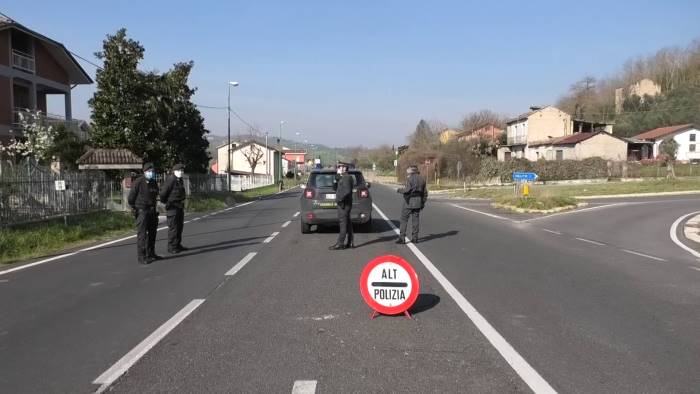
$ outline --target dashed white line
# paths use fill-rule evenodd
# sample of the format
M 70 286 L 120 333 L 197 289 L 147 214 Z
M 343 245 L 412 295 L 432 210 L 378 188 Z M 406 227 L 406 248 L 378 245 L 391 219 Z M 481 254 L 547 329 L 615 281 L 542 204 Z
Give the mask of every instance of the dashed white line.
M 472 209 L 460 206 L 456 204 L 450 204 L 453 206 L 460 209 L 471 212 L 479 214 L 498 219 L 508 221 L 514 221 L 511 219 L 500 216 Z
M 294 382 L 292 390 L 292 394 L 314 394 L 316 390 L 317 382 L 316 380 L 298 380 Z
M 291 221 L 287 221 L 280 227 L 285 228 L 290 224 L 291 224 Z
M 680 223 L 688 217 L 696 214 L 700 213 L 700 211 L 695 211 L 680 217 L 673 223 L 670 229 L 670 237 L 673 242 L 678 246 L 685 250 L 697 258 L 700 258 L 700 253 L 691 248 L 684 244 L 678 239 L 677 234 L 677 229 Z
M 300 212 L 297 212 L 292 216 L 295 217 L 295 218 L 300 215 Z
M 236 274 L 238 272 L 249 262 L 257 255 L 257 252 L 250 252 L 225 274 L 227 276 L 232 276 Z
M 694 270 L 699 271 L 700 271 L 700 268 L 699 267 L 690 266 L 688 267 Z
M 634 251 L 626 249 L 620 249 L 624 252 L 646 258 L 658 261 L 665 262 L 668 260 L 665 260 L 665 259 L 649 255 Z
M 576 237 L 575 239 L 579 240 L 580 241 L 596 245 L 601 246 L 605 246 L 606 244 L 591 240 L 583 238 Z
M 618 206 L 622 205 L 626 205 L 629 203 L 612 203 L 614 204 L 609 204 L 591 207 L 562 212 L 555 213 L 544 216 L 527 219 L 522 221 L 523 223 L 527 223 L 539 220 L 546 219 L 553 217 L 565 215 L 569 215 L 596 210 Z
M 543 231 L 558 235 L 562 235 L 562 233 L 558 231 L 547 229 L 542 229 Z
M 197 218 L 192 219 L 192 221 L 197 221 L 201 219 L 200 217 L 195 217 Z
M 206 300 L 201 299 L 194 299 L 182 309 L 157 329 L 111 367 L 92 382 L 101 386 L 97 391 L 99 394 L 103 392 L 141 358 L 163 338 Z
M 539 374 L 496 330 L 468 301 L 435 266 L 418 248 L 415 244 L 409 242 L 408 247 L 459 306 L 460 308 L 501 355 L 512 368 L 535 393 L 557 393 Z M 393 230 L 397 234 L 399 230 L 379 208 L 376 204 L 372 204 L 374 208 Z
M 270 236 L 263 241 L 263 243 L 269 243 L 280 233 L 278 232 L 273 232 Z

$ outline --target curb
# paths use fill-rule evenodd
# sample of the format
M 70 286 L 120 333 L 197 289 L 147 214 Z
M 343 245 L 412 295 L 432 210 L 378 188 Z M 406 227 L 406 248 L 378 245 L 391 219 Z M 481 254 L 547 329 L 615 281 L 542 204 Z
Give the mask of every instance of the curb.
M 491 203 L 492 207 L 497 208 L 507 209 L 519 213 L 530 213 L 549 214 L 561 212 L 583 207 L 589 205 L 586 203 L 579 203 L 575 205 L 570 205 L 562 207 L 553 208 L 548 210 L 543 210 L 524 208 L 519 208 L 512 205 L 496 203 Z
M 632 193 L 628 194 L 606 195 L 579 196 L 575 196 L 574 198 L 583 200 L 590 199 L 610 199 L 619 198 L 642 197 L 664 196 L 687 195 L 700 194 L 700 191 L 694 190 L 688 191 L 666 192 L 644 193 Z
M 700 245 L 700 214 L 694 216 L 684 223 L 684 236 L 688 239 Z

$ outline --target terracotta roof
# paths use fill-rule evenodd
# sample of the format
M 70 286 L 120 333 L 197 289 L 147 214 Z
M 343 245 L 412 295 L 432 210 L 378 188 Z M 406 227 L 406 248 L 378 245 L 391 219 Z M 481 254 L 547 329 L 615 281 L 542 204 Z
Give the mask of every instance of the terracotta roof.
M 144 160 L 126 149 L 90 149 L 78 159 L 76 163 L 80 165 L 122 165 L 126 164 L 141 165 Z
M 657 139 L 678 133 L 679 132 L 696 127 L 692 124 L 682 124 L 684 125 L 679 125 L 663 127 L 650 130 L 634 136 L 632 138 L 641 140 L 648 139 Z
M 597 132 L 588 132 L 576 133 L 567 136 L 554 138 L 548 141 L 542 141 L 538 143 L 530 144 L 531 146 L 554 145 L 574 145 L 587 140 L 595 136 L 600 134 L 604 134 L 617 139 L 627 142 L 629 142 L 628 140 L 602 131 Z

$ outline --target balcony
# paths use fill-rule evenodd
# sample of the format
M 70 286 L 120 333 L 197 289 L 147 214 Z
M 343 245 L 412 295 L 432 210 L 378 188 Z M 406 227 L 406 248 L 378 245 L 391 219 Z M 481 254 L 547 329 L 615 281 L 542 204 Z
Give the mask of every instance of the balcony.
M 68 119 L 68 120 L 61 116 L 52 114 L 45 114 L 41 113 L 39 117 L 39 122 L 46 126 L 49 126 L 55 128 L 62 125 L 69 131 L 73 132 L 80 140 L 87 140 L 87 131 L 82 127 L 85 122 L 83 120 L 75 119 Z M 14 128 L 19 130 L 21 123 L 21 115 L 26 117 L 31 116 L 29 110 L 21 109 L 16 109 L 13 114 L 14 116 Z
M 527 135 L 517 135 L 513 136 L 508 136 L 507 140 L 507 144 L 510 145 L 526 144 L 527 139 Z
M 30 55 L 17 50 L 12 50 L 12 65 L 14 68 L 34 74 L 35 72 L 35 62 L 34 57 Z

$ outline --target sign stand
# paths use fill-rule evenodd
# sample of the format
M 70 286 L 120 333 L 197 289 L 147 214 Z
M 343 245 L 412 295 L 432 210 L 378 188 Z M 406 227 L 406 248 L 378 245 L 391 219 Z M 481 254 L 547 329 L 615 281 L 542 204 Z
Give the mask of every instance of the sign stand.
M 371 260 L 363 269 L 360 280 L 360 291 L 363 298 L 372 310 L 370 317 L 374 319 L 379 315 L 398 315 L 402 314 L 409 319 L 413 319 L 409 311 L 418 298 L 419 290 L 419 282 L 417 274 L 411 265 L 401 257 L 392 255 L 384 255 Z

